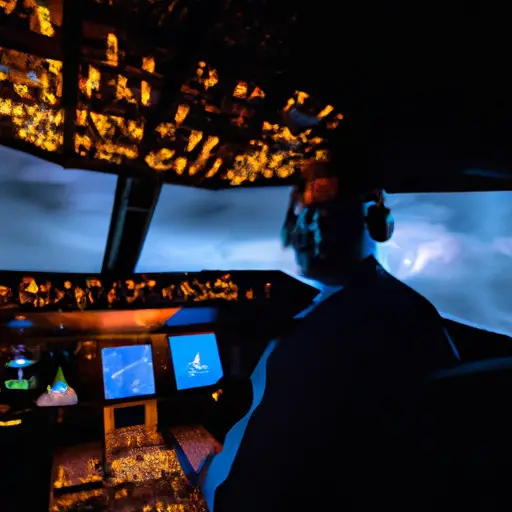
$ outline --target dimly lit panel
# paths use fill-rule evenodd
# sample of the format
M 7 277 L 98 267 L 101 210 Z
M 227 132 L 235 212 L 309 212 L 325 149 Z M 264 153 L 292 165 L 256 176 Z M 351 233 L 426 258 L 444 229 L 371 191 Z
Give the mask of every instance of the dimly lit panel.
M 281 247 L 280 232 L 289 201 L 290 191 L 289 187 L 278 187 L 213 191 L 167 185 L 163 188 L 136 270 L 138 272 L 188 271 L 213 270 L 283 270 L 294 272 L 296 268 L 293 251 Z
M 80 170 L 65 170 L 54 164 L 0 146 L 0 237 L 2 249 L 0 253 L 0 270 L 24 270 L 56 272 L 100 272 L 107 240 L 117 180 L 116 176 Z
M 476 192 L 472 193 L 448 193 L 391 195 L 388 200 L 396 220 L 396 229 L 392 240 L 380 248 L 380 260 L 391 273 L 428 298 L 444 316 L 468 324 L 494 331 L 512 335 L 512 192 Z

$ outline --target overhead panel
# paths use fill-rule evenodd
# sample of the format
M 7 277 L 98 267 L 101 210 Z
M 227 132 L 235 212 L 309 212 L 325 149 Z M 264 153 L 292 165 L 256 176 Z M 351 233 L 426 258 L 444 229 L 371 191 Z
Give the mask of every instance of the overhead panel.
M 68 168 L 83 168 L 136 176 L 159 175 L 162 181 L 205 188 L 224 188 L 233 186 L 286 184 L 294 181 L 303 159 L 322 158 L 321 146 L 329 132 L 338 126 L 343 116 L 335 107 L 316 99 L 279 79 L 286 54 L 287 21 L 293 24 L 293 12 L 283 13 L 277 18 L 266 15 L 266 2 L 243 3 L 219 0 L 211 2 L 176 0 L 120 1 L 114 0 L 1 0 L 0 5 L 0 135 L 6 144 L 54 161 Z

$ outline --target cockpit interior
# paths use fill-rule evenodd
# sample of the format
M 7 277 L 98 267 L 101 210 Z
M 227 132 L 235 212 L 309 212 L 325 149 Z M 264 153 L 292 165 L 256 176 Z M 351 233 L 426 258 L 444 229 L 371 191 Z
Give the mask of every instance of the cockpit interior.
M 280 231 L 303 160 L 324 158 L 324 142 L 348 125 L 348 137 L 363 130 L 351 117 L 367 111 L 361 106 L 362 86 L 355 63 L 364 50 L 358 42 L 347 51 L 348 31 L 340 17 L 339 46 L 318 53 L 323 31 L 333 33 L 336 23 L 296 5 L 260 0 L 0 0 L 0 443 L 3 471 L 0 481 L 0 509 L 60 512 L 114 510 L 130 512 L 208 511 L 201 489 L 201 470 L 210 456 L 221 451 L 227 434 L 252 406 L 251 375 L 271 341 L 295 326 L 296 318 L 322 291 L 322 285 L 300 276 L 293 250 L 282 246 Z M 396 225 L 392 239 L 378 246 L 377 259 L 385 270 L 423 296 L 436 307 L 461 359 L 456 367 L 433 374 L 425 399 L 437 448 L 446 455 L 438 470 L 443 503 L 467 509 L 496 510 L 512 504 L 508 492 L 512 455 L 508 406 L 512 380 L 512 167 L 505 135 L 509 99 L 491 102 L 477 79 L 484 101 L 463 108 L 463 94 L 454 93 L 453 111 L 438 103 L 413 116 L 411 127 L 382 121 L 374 155 L 387 163 L 369 175 L 384 191 Z M 420 74 L 412 62 L 402 85 L 413 90 Z M 440 83 L 447 84 L 458 74 L 448 66 Z M 442 138 L 457 126 L 460 138 Z M 387 144 L 393 133 L 405 146 Z M 362 172 L 360 167 L 343 171 L 348 175 Z M 503 80 L 492 91 L 499 98 Z M 383 79 L 380 88 L 397 88 Z

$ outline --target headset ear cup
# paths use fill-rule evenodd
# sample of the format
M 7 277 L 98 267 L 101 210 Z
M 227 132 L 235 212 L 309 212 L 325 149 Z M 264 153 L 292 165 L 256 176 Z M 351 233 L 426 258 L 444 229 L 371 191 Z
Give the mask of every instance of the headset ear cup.
M 389 208 L 377 205 L 372 205 L 368 210 L 366 221 L 369 234 L 374 241 L 382 243 L 387 241 L 392 237 L 394 230 L 394 219 Z

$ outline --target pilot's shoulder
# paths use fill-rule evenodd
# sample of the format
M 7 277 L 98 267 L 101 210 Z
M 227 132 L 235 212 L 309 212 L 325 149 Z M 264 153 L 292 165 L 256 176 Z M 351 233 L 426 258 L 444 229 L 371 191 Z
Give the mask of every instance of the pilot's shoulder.
M 416 332 L 415 339 L 422 338 L 426 340 L 427 350 L 424 357 L 425 362 L 430 361 L 433 368 L 448 367 L 460 360 L 460 356 L 444 325 L 443 317 L 432 303 L 425 297 L 406 284 L 391 275 L 382 268 L 381 292 L 384 292 L 384 296 L 380 295 L 380 301 L 385 300 L 389 307 L 388 311 L 400 316 L 401 324 L 406 330 L 413 325 Z
M 409 311 L 433 317 L 434 318 L 440 318 L 440 314 L 434 305 L 428 299 L 405 283 L 393 276 L 381 267 L 378 268 L 379 282 L 382 292 L 388 294 L 390 302 L 400 301 L 405 309 Z

